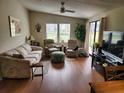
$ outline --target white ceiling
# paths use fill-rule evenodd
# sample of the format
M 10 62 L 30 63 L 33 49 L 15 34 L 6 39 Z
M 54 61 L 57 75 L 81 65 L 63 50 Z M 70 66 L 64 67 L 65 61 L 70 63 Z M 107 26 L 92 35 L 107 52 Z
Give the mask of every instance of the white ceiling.
M 42 12 L 54 14 L 67 16 L 71 17 L 84 18 L 88 18 L 93 16 L 99 13 L 110 10 L 111 9 L 122 6 L 124 4 L 124 0 L 64 0 L 65 2 L 65 7 L 66 9 L 70 9 L 76 11 L 75 13 L 60 13 L 59 10 L 61 6 L 60 1 L 64 1 L 62 0 L 19 0 L 22 4 L 25 7 L 30 10 Z

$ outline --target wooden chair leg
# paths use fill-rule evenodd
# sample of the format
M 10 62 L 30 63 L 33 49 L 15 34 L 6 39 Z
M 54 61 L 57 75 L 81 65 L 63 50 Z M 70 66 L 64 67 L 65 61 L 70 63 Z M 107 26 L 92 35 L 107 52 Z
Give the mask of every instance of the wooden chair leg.
M 32 72 L 32 79 L 33 81 L 33 76 L 34 72 L 33 74 L 33 68 L 31 68 Z
M 89 83 L 90 87 L 91 88 L 90 93 L 96 93 L 93 88 L 91 84 L 92 83 Z
M 95 93 L 93 88 L 91 88 L 91 93 Z
M 41 69 L 42 67 L 42 80 L 44 78 L 43 67 L 42 65 Z
M 44 76 L 43 73 L 44 75 L 43 70 L 43 65 L 37 64 L 38 65 L 34 65 L 31 67 L 32 79 L 33 81 L 34 76 L 40 76 L 38 75 L 42 76 L 42 80 Z M 41 74 L 35 74 L 35 72 L 38 67 L 41 67 Z M 34 66 L 36 69 L 33 71 Z

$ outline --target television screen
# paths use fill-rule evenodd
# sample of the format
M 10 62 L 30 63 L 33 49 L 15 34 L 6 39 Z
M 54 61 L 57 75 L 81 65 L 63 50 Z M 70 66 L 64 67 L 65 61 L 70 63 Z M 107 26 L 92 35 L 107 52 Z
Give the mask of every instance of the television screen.
M 124 57 L 123 56 L 124 42 L 124 32 L 121 32 L 117 31 L 119 32 L 111 31 L 104 31 L 103 35 L 103 39 L 102 48 L 103 50 L 108 52 L 120 58 Z
M 104 39 L 106 43 L 107 41 L 108 43 L 109 39 L 110 32 L 107 31 L 103 33 L 103 41 Z
M 112 35 L 112 43 L 114 44 L 118 44 L 116 43 L 120 40 L 123 40 L 123 32 L 113 32 Z

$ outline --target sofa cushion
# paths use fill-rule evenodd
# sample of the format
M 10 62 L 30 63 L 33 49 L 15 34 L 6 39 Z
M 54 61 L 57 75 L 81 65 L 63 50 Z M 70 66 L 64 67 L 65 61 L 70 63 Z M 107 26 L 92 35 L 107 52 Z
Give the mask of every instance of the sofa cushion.
M 37 58 L 28 58 L 28 57 L 24 59 L 30 61 L 30 65 L 35 64 L 33 63 L 38 63 L 36 59 Z
M 76 52 L 72 49 L 67 49 L 67 52 L 72 53 L 72 54 Z
M 25 44 L 21 46 L 23 47 L 28 51 L 26 52 L 31 52 L 32 50 L 31 46 L 30 45 L 25 43 Z
M 28 53 L 26 49 L 21 46 L 15 49 L 25 58 L 28 56 Z
M 34 54 L 30 53 L 32 54 L 28 54 L 26 58 L 33 58 L 31 57 L 36 58 L 36 60 L 40 57 L 39 54 Z
M 22 59 L 24 59 L 24 57 L 20 54 L 13 54 L 13 56 L 11 57 Z
M 13 49 L 9 50 L 3 53 L 4 56 L 11 56 L 11 57 L 15 54 L 20 54 L 17 50 Z
M 38 51 L 31 51 L 31 54 L 37 54 L 41 56 L 42 52 L 41 50 L 36 50 Z
M 54 46 L 53 44 L 47 44 L 46 47 L 51 48 L 55 47 Z
M 28 56 L 24 59 L 31 59 L 29 58 L 33 59 L 31 58 L 35 59 L 36 63 L 38 63 L 40 61 L 41 57 L 39 54 L 28 54 Z
M 60 49 L 54 48 L 49 48 L 50 53 L 51 52 L 58 51 Z

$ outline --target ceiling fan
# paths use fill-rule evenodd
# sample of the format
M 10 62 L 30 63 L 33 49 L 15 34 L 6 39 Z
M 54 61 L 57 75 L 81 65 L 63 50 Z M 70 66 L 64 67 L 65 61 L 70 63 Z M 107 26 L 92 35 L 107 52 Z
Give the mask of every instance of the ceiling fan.
M 63 1 L 61 1 L 61 4 L 60 13 L 70 12 L 71 13 L 75 13 L 75 11 L 71 10 L 65 9 L 64 4 L 65 6 L 65 2 Z

